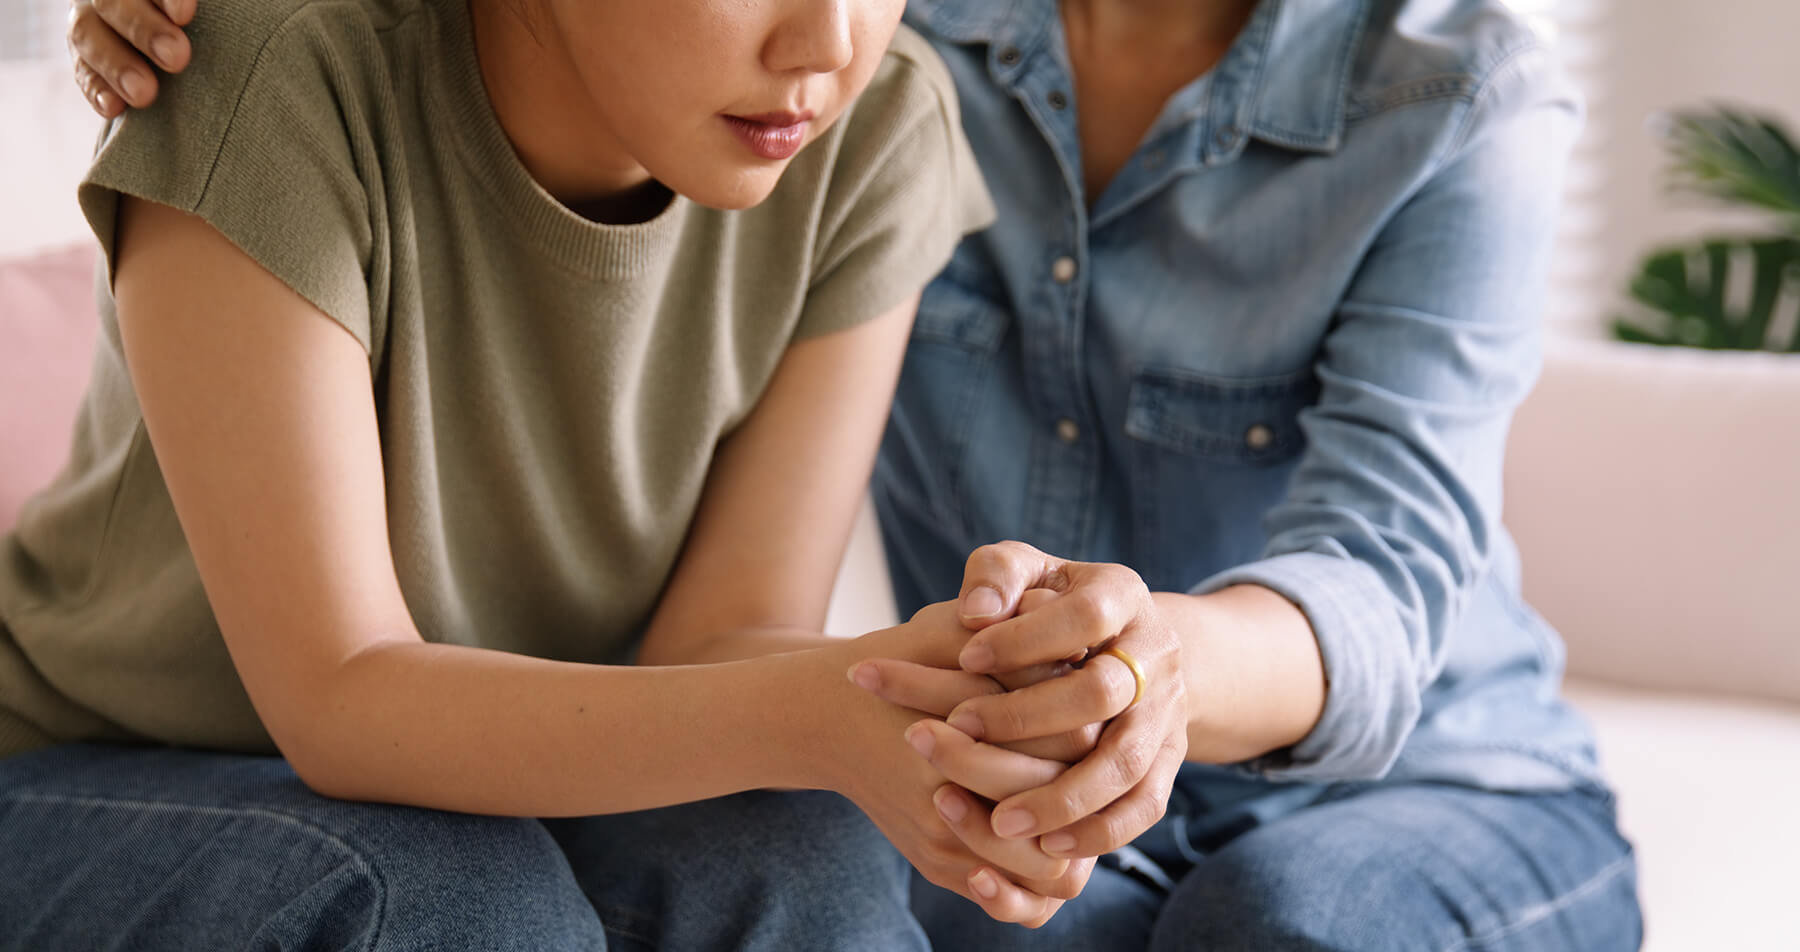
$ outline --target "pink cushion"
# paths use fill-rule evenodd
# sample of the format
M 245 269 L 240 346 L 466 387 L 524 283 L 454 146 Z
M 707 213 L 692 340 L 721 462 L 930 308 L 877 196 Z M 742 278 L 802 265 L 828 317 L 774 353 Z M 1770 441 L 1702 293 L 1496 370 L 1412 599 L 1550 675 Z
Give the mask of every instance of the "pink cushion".
M 93 298 L 95 248 L 85 243 L 24 258 L 0 260 L 0 532 L 12 525 L 24 500 L 52 479 L 68 455 L 74 418 L 86 384 L 97 328 Z

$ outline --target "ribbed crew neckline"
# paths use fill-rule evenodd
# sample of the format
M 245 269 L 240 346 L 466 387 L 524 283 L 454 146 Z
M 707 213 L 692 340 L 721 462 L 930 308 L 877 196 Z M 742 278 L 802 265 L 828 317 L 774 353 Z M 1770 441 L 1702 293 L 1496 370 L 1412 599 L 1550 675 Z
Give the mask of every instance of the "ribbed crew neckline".
M 427 95 L 438 124 L 448 127 L 478 189 L 497 204 L 527 238 L 567 268 L 585 276 L 611 280 L 630 279 L 671 254 L 690 201 L 677 193 L 656 217 L 640 224 L 616 225 L 593 222 L 571 211 L 533 179 L 514 149 L 492 106 L 479 63 L 469 0 L 422 4 L 442 55 L 427 55 L 436 72 Z

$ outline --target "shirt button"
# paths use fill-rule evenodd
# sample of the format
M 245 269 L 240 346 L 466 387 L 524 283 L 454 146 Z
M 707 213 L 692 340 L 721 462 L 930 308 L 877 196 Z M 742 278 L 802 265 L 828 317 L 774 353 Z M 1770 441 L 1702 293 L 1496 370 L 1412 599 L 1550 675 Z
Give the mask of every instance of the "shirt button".
M 1052 109 L 1060 111 L 1066 108 L 1068 104 L 1067 96 L 1062 91 L 1051 91 L 1047 96 L 1047 100 Z
M 1063 418 L 1056 423 L 1056 435 L 1061 442 L 1072 445 L 1079 439 L 1080 433 L 1078 424 L 1071 419 Z
M 1077 271 L 1077 265 L 1074 259 L 1068 256 L 1063 256 L 1056 259 L 1052 265 L 1051 276 L 1056 283 L 1066 284 L 1073 280 Z
M 1156 149 L 1146 154 L 1143 159 L 1143 165 L 1146 169 L 1153 170 L 1159 168 L 1165 160 L 1165 152 L 1161 149 Z
M 1021 58 L 1021 53 L 1016 47 L 1008 46 L 1001 49 L 998 54 L 998 61 L 1005 66 L 1013 66 L 1020 62 Z
M 1261 451 L 1266 449 L 1274 442 L 1274 432 L 1268 425 L 1257 423 L 1248 428 L 1244 436 L 1246 446 L 1253 451 Z

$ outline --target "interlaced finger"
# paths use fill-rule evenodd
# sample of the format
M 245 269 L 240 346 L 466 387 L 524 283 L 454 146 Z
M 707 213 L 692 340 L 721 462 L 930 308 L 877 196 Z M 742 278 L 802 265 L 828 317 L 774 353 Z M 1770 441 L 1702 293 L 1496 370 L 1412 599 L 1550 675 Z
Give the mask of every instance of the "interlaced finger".
M 922 720 L 907 729 L 907 741 L 936 768 L 945 779 L 990 800 L 998 800 L 1048 784 L 1070 767 L 1064 763 L 1035 758 L 999 747 L 974 741 L 955 729 L 934 720 Z
M 1128 666 L 1114 655 L 1099 655 L 1064 676 L 1006 693 L 972 697 L 959 703 L 949 716 L 948 723 L 972 737 L 994 744 L 1077 731 L 1085 726 L 1109 720 L 1124 711 L 1137 693 L 1137 680 Z
M 1093 754 L 1068 768 L 1052 782 L 998 802 L 994 819 L 996 832 L 1004 836 L 1034 836 L 1065 827 L 1106 807 L 1142 781 L 1170 739 L 1154 724 L 1160 715 L 1141 705 L 1118 717 L 1107 728 Z
M 1004 689 L 992 678 L 955 669 L 939 668 L 896 659 L 870 659 L 858 663 L 849 670 L 853 682 L 889 702 L 941 718 L 945 716 L 958 705 L 973 697 L 1002 693 Z
M 1016 616 L 973 634 L 959 656 L 961 667 L 979 673 L 1010 670 L 1080 656 L 1112 639 L 1137 616 L 1141 606 L 1141 582 L 1137 591 L 1102 580 L 1094 584 L 1079 584 L 1030 614 Z M 1071 571 L 1094 566 L 1070 566 Z
M 1172 747 L 1161 748 L 1146 776 L 1126 794 L 1100 810 L 1062 829 L 1044 835 L 1038 840 L 1044 851 L 1052 855 L 1074 858 L 1098 856 L 1129 844 L 1164 817 L 1175 778 L 1183 761 L 1182 754 Z

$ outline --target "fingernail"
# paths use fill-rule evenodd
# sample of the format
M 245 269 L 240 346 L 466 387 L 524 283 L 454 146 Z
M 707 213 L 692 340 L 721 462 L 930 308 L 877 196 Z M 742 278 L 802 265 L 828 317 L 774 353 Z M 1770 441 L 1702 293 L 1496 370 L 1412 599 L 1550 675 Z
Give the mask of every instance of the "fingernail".
M 946 724 L 979 741 L 983 734 L 983 725 L 981 719 L 976 715 L 968 711 L 954 712 Z
M 129 101 L 136 103 L 142 103 L 148 96 L 148 80 L 141 73 L 134 71 L 127 71 L 121 78 L 120 84 L 121 90 Z
M 152 52 L 158 63 L 166 69 L 172 69 L 178 50 L 178 46 L 172 38 L 166 35 L 154 38 L 151 43 Z
M 998 814 L 994 817 L 993 826 L 995 833 L 1003 837 L 1018 837 L 1032 828 L 1035 821 L 1030 813 L 1021 809 L 1009 809 Z
M 960 664 L 967 671 L 974 673 L 982 673 L 991 669 L 995 663 L 994 653 L 987 645 L 976 642 L 972 642 L 965 646 L 960 656 Z
M 941 816 L 949 823 L 953 825 L 959 823 L 967 813 L 968 806 L 961 796 L 947 788 L 941 788 L 934 796 L 934 802 Z
M 96 100 L 97 104 L 104 114 L 110 115 L 115 112 L 117 105 L 117 100 L 115 96 L 108 92 L 101 92 L 96 95 Z
M 970 880 L 972 889 L 984 899 L 992 899 L 998 894 L 998 884 L 991 873 L 983 870 L 976 873 Z
M 881 683 L 881 679 L 879 671 L 874 665 L 866 663 L 860 663 L 848 669 L 847 676 L 851 682 L 868 691 L 874 692 L 879 690 Z
M 961 612 L 965 618 L 983 618 L 998 613 L 1002 608 L 1002 601 L 998 592 L 989 587 L 980 586 L 965 595 L 962 601 Z
M 1059 832 L 1050 834 L 1043 838 L 1041 845 L 1045 851 L 1054 855 L 1069 852 L 1075 847 L 1076 841 L 1073 835 L 1065 832 Z
M 922 756 L 930 757 L 935 745 L 935 739 L 929 729 L 921 725 L 916 725 L 908 729 L 905 736 L 909 744 Z

